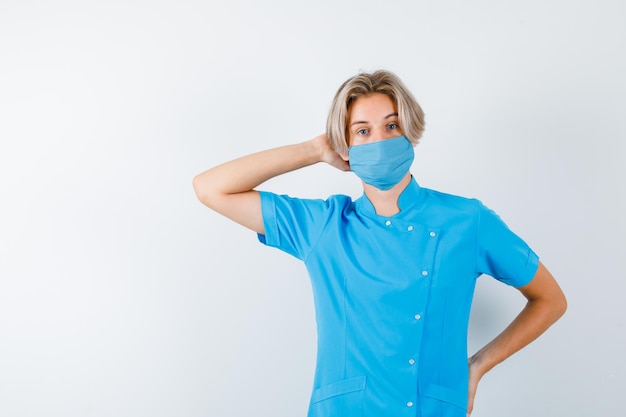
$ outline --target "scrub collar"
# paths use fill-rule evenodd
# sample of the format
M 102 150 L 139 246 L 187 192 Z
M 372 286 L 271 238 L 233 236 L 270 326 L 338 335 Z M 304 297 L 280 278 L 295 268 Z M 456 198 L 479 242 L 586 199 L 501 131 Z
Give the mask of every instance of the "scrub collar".
M 394 215 L 389 217 L 403 217 L 406 213 L 419 207 L 421 204 L 425 196 L 425 192 L 419 185 L 413 176 L 411 176 L 411 180 L 404 190 L 403 190 L 398 199 L 398 204 L 400 211 Z M 387 217 L 378 215 L 373 205 L 365 193 L 361 197 L 355 201 L 356 212 L 372 217 Z

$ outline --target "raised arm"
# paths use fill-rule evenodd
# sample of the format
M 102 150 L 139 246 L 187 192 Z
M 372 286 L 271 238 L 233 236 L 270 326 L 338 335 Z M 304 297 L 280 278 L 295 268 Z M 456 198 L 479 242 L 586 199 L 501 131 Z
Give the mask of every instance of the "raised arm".
M 549 271 L 540 263 L 537 272 L 530 283 L 518 289 L 528 300 L 524 309 L 504 331 L 469 359 L 469 397 L 468 414 L 472 412 L 474 398 L 479 380 L 492 368 L 530 343 L 538 337 L 563 315 L 567 307 L 567 301 L 559 286 Z
M 212 168 L 196 176 L 193 181 L 193 186 L 198 199 L 206 206 L 240 224 L 258 233 L 264 234 L 264 230 L 259 193 L 254 190 L 257 186 L 274 177 L 319 162 L 325 162 L 339 169 L 344 171 L 349 169 L 348 163 L 344 160 L 330 148 L 326 135 L 322 134 L 308 141 L 293 145 L 289 145 L 259 152 L 239 158 Z

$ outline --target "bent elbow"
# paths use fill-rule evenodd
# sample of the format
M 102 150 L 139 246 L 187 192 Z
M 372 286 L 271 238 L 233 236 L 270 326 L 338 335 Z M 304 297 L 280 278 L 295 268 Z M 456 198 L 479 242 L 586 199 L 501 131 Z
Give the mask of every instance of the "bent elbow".
M 562 293 L 560 298 L 556 303 L 556 310 L 559 318 L 563 316 L 567 310 L 568 306 L 568 303 L 566 298 L 564 294 Z
M 545 306 L 547 315 L 553 323 L 557 321 L 564 315 L 567 310 L 567 300 L 564 294 L 561 292 L 557 295 L 555 295 L 545 300 Z
M 212 194 L 210 188 L 205 180 L 203 179 L 202 174 L 198 174 L 193 178 L 192 185 L 197 198 L 202 203 L 207 207 L 211 207 L 211 196 Z
M 200 174 L 194 177 L 192 181 L 192 185 L 197 198 L 202 201 L 201 196 L 202 196 L 201 192 L 202 188 L 201 187 L 201 183 Z
M 201 180 L 200 178 L 201 174 L 198 174 L 193 178 L 192 183 L 193 188 L 196 195 L 197 196 L 199 196 L 200 191 L 201 187 Z

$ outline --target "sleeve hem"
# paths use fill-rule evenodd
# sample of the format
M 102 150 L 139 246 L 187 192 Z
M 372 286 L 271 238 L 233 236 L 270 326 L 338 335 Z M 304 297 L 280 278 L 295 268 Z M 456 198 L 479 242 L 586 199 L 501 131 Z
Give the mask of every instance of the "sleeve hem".
M 529 248 L 528 260 L 527 261 L 525 270 L 520 278 L 520 282 L 516 282 L 514 286 L 516 288 L 520 288 L 530 283 L 533 279 L 538 269 L 539 263 L 539 258 L 537 254 Z
M 260 191 L 262 214 L 265 234 L 257 234 L 257 238 L 262 244 L 273 247 L 278 247 L 280 244 L 280 240 L 278 232 L 278 228 L 276 219 L 275 206 L 271 193 L 261 192 Z

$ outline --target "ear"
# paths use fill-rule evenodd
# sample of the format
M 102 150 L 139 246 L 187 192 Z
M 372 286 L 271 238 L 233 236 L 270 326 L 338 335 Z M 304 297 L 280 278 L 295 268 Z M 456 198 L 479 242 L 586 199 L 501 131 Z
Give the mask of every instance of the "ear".
M 345 161 L 349 161 L 349 154 L 350 142 L 348 138 L 346 138 L 346 145 L 342 147 L 344 149 L 341 149 L 338 153 L 343 160 Z

